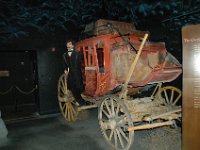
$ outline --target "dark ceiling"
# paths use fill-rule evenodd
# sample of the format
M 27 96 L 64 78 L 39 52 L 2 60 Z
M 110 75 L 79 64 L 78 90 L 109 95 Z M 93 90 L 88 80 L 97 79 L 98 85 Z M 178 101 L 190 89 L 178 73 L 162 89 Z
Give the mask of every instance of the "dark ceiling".
M 187 24 L 193 24 L 200 23 L 200 0 L 193 1 L 189 0 L 150 0 L 109 0 L 111 1 L 103 0 L 92 0 L 94 1 L 86 0 L 32 0 L 0 0 L 0 45 L 18 43 L 29 43 L 29 47 L 40 46 L 45 43 L 62 43 L 68 36 L 77 39 L 87 23 L 101 19 L 107 19 L 131 22 L 135 24 L 138 29 L 145 30 L 151 30 L 151 28 L 156 28 L 160 26 L 171 30 L 171 32 L 180 31 L 181 27 Z

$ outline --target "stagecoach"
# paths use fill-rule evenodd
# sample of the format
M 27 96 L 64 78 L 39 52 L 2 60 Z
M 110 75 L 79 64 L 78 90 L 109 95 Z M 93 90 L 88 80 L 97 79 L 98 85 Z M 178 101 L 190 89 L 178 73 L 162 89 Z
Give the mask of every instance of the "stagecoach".
M 85 89 L 82 95 L 85 100 L 93 103 L 92 105 L 84 106 L 80 106 L 71 93 L 67 88 L 67 74 L 62 74 L 59 79 L 58 84 L 58 99 L 61 111 L 67 121 L 75 121 L 79 113 L 83 110 L 98 107 L 98 115 L 99 125 L 103 135 L 107 142 L 115 149 L 129 149 L 133 141 L 134 131 L 164 126 L 171 126 L 176 125 L 176 120 L 181 120 L 181 92 L 178 88 L 171 86 L 163 86 L 163 83 L 170 82 L 176 79 L 182 72 L 181 65 L 176 58 L 171 55 L 165 48 L 165 43 L 161 42 L 150 42 L 148 38 L 149 33 L 145 31 L 138 31 L 133 24 L 124 22 L 105 20 L 100 19 L 94 23 L 87 25 L 83 35 L 83 39 L 77 42 L 75 48 L 84 54 L 84 60 L 82 66 L 83 78 Z

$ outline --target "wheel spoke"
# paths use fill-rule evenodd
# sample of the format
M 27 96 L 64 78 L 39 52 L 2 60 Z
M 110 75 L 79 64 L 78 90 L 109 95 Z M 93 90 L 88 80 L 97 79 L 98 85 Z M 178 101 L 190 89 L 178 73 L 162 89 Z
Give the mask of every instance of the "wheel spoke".
M 113 131 L 112 129 L 109 137 L 109 141 L 111 141 L 114 133 L 114 129 Z
M 67 118 L 67 112 L 68 114 L 67 110 L 68 112 L 67 107 L 67 103 L 65 109 L 64 115 L 65 113 L 65 118 Z
M 71 111 L 72 111 L 71 115 L 72 121 L 76 120 L 74 119 L 76 114 L 75 115 L 74 109 L 75 108 L 71 107 Z
M 65 94 L 66 88 L 63 80 L 61 80 L 60 84 L 61 82 L 61 85 L 62 89 L 63 88 Z
M 75 121 L 77 116 L 77 112 L 75 110 L 74 115 L 74 121 Z
M 169 101 L 166 89 L 164 89 L 165 99 L 167 103 L 168 105 L 169 103 Z
M 125 134 L 121 128 L 119 128 L 119 131 L 126 140 L 128 143 L 128 139 Z
M 70 105 L 68 103 L 68 118 L 70 122 L 71 120 L 71 115 L 70 117 L 71 114 L 70 109 Z
M 106 116 L 109 120 L 110 116 L 105 110 L 104 110 L 101 111 L 106 115 Z
M 71 107 L 72 112 L 75 114 L 75 110 L 74 107 Z
M 118 105 L 117 104 L 116 115 L 118 115 L 120 106 Z
M 71 119 L 73 122 L 74 118 L 74 113 L 72 109 L 73 107 L 70 108 L 71 115 Z
M 172 89 L 171 94 L 170 100 L 170 104 L 174 103 L 173 102 L 174 94 L 174 89 Z
M 70 109 L 70 113 L 71 121 L 75 120 L 72 118 L 74 117 L 73 106 L 71 104 Z
M 69 119 L 69 115 L 68 104 L 66 104 L 66 118 L 69 122 L 70 120 Z
M 116 129 L 116 132 L 118 136 L 120 143 L 121 144 L 123 149 L 124 149 L 124 143 L 120 133 L 118 129 Z
M 175 99 L 172 105 L 175 105 L 177 103 L 181 96 L 180 92 L 178 96 L 176 99 Z
M 107 102 L 106 100 L 105 103 L 107 109 L 109 113 L 109 116 L 113 115 L 112 114 Z
M 64 103 L 62 107 L 62 109 L 63 111 L 66 106 L 66 103 Z
M 72 120 L 72 113 L 71 104 L 69 107 L 69 116 L 71 122 Z
M 115 130 L 114 132 L 114 137 L 115 147 L 117 150 L 118 143 L 117 138 L 117 134 Z
M 113 99 L 111 99 L 111 104 L 112 114 L 114 117 L 115 113 L 114 108 Z
M 60 92 L 59 92 L 61 95 L 61 91 L 64 95 L 65 93 L 65 92 L 62 86 L 60 86 Z

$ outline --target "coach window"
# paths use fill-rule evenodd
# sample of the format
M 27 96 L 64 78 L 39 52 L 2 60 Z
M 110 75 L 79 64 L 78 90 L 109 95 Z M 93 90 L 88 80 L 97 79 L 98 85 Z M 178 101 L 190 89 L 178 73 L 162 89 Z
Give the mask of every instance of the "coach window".
M 99 71 L 100 73 L 104 73 L 104 55 L 103 48 L 97 48 L 97 57 L 98 61 Z

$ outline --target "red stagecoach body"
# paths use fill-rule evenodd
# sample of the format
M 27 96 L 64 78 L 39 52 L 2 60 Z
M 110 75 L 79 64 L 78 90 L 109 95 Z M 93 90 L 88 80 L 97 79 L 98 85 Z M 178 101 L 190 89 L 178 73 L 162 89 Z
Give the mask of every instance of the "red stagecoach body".
M 81 40 L 76 43 L 76 49 L 84 53 L 83 76 L 85 88 L 84 94 L 89 96 L 96 97 L 103 95 L 114 89 L 116 87 L 124 82 L 127 74 L 132 63 L 135 57 L 145 33 L 148 33 L 143 31 L 139 31 L 135 29 L 134 25 L 129 23 L 114 21 L 110 21 L 99 19 L 95 24 L 91 24 L 86 27 L 86 32 L 91 31 L 95 35 L 91 37 Z M 139 87 L 144 86 L 148 84 L 170 82 L 177 78 L 182 72 L 181 65 L 176 58 L 171 55 L 165 48 L 165 43 L 161 42 L 153 42 L 147 41 L 142 51 L 142 53 L 130 79 L 129 85 L 133 87 Z M 119 33 L 114 30 L 110 27 L 110 23 L 113 27 L 118 29 Z M 135 52 L 132 47 L 127 43 L 127 39 L 136 50 Z

